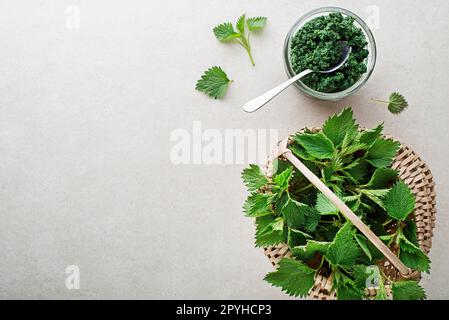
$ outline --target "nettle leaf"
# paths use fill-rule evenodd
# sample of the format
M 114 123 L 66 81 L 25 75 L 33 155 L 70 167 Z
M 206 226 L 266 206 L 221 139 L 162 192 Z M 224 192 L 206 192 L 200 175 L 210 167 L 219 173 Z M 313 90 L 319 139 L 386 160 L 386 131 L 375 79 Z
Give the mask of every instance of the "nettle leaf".
M 340 146 L 345 138 L 346 137 L 350 137 L 352 133 L 354 136 L 357 135 L 357 126 L 353 117 L 353 112 L 351 108 L 345 108 L 341 113 L 330 117 L 326 121 L 323 126 L 323 133 L 332 141 L 334 146 Z
M 284 231 L 284 219 L 281 217 L 276 217 L 274 222 L 271 225 L 272 229 L 275 231 Z
M 305 245 L 307 240 L 312 238 L 312 236 L 302 231 L 294 229 L 289 228 L 288 231 L 288 238 L 287 243 L 291 249 L 292 248 L 298 246 Z
M 245 32 L 245 25 L 246 19 L 245 14 L 244 14 L 239 17 L 237 22 L 236 25 L 237 30 L 241 33 L 239 34 L 244 34 Z
M 402 220 L 406 219 L 408 215 L 412 212 L 415 206 L 415 198 L 413 194 L 407 185 L 402 181 L 398 181 L 388 193 L 385 197 L 384 202 L 385 208 L 389 216 L 393 218 L 398 220 Z
M 371 269 L 368 270 L 366 265 L 355 265 L 353 268 L 354 283 L 357 288 L 364 290 L 367 286 L 367 278 L 371 275 L 372 271 L 370 271 Z
M 367 184 L 366 186 L 377 189 L 380 189 L 389 187 L 391 183 L 397 180 L 398 175 L 398 171 L 390 168 L 379 168 L 375 170 L 373 175 L 370 180 Z
M 369 146 L 370 146 L 379 138 L 380 138 L 384 127 L 383 123 L 381 123 L 375 128 L 370 130 L 366 130 L 360 133 L 358 141 Z
M 232 23 L 226 22 L 228 23 L 223 23 L 215 27 L 214 26 L 213 32 L 218 40 L 223 41 L 227 41 L 238 38 L 241 35 L 235 31 L 233 27 Z
M 404 236 L 411 242 L 416 246 L 419 247 L 419 243 L 417 237 L 417 229 L 416 225 L 414 221 L 410 219 L 406 219 L 406 224 L 402 231 Z
M 283 214 L 282 213 L 282 209 L 288 201 L 289 199 L 289 195 L 285 192 L 282 190 L 281 190 L 274 194 L 274 196 L 275 212 L 279 215 Z
M 382 198 L 386 195 L 387 195 L 390 189 L 378 189 L 374 190 L 370 189 L 362 189 L 361 191 L 363 195 L 367 196 L 369 199 L 385 210 L 385 206 L 383 201 Z
M 315 160 L 315 158 L 308 153 L 307 152 L 304 147 L 303 147 L 296 142 L 293 142 L 289 147 L 289 148 L 293 153 L 296 156 L 301 159 L 308 160 Z
M 287 240 L 287 233 L 283 230 L 275 230 L 276 226 L 279 221 L 272 215 L 265 216 L 256 218 L 256 228 L 255 243 L 256 247 L 262 247 L 276 245 L 280 243 L 285 243 Z
M 303 146 L 307 153 L 319 159 L 332 159 L 335 154 L 335 149 L 333 144 L 331 140 L 330 140 L 322 133 L 312 134 L 305 133 L 294 136 L 294 138 L 299 144 Z
M 321 217 L 319 213 L 313 208 L 306 206 L 305 207 L 305 216 L 304 229 L 308 232 L 314 232 L 318 225 L 320 221 Z
M 322 215 L 338 215 L 339 211 L 330 201 L 324 194 L 320 193 L 317 196 L 316 204 L 315 209 Z
M 227 75 L 221 67 L 215 66 L 205 71 L 200 80 L 197 81 L 195 89 L 202 92 L 215 99 L 223 98 L 232 80 L 228 79 Z
M 304 211 L 301 207 L 306 207 L 308 206 L 304 205 L 293 199 L 288 199 L 287 203 L 285 204 L 281 210 L 281 211 L 286 222 L 290 227 L 297 229 L 299 229 L 303 227 L 305 220 L 305 216 Z
M 341 199 L 345 202 L 352 202 L 356 201 L 360 198 L 359 195 L 353 195 L 349 196 L 345 196 Z
M 361 300 L 365 297 L 363 290 L 357 287 L 355 281 L 340 272 L 336 271 L 338 272 L 334 272 L 335 282 L 334 287 L 336 288 L 337 300 Z
M 249 168 L 245 168 L 242 173 L 242 178 L 245 184 L 250 192 L 255 191 L 256 191 L 260 188 L 268 183 L 268 180 L 263 172 L 259 166 L 254 164 L 250 164 Z
M 368 148 L 369 147 L 365 144 L 361 143 L 355 143 L 351 145 L 350 145 L 343 149 L 343 147 L 340 153 L 341 156 L 347 156 L 352 154 L 358 151 L 363 150 L 367 150 Z
M 372 256 L 370 251 L 368 247 L 367 241 L 368 241 L 366 237 L 362 235 L 358 234 L 355 234 L 354 236 L 356 241 L 362 250 L 366 255 L 370 261 L 372 260 Z
M 410 280 L 403 281 L 393 282 L 392 288 L 393 300 L 422 300 L 426 298 L 426 295 L 424 291 L 417 281 Z
M 313 240 L 307 240 L 307 241 L 306 245 L 298 246 L 292 248 L 292 251 L 293 255 L 297 256 L 299 259 L 307 261 L 311 259 L 318 253 L 324 255 L 326 252 L 330 244 L 330 242 L 326 242 Z
M 389 97 L 388 109 L 391 113 L 396 114 L 397 114 L 403 111 L 408 105 L 408 103 L 404 96 L 397 92 L 393 92 Z
M 403 236 L 402 236 L 399 243 L 400 249 L 399 258 L 406 266 L 415 270 L 423 271 L 429 273 L 430 267 L 430 260 L 427 256 L 419 247 L 415 245 Z
M 333 241 L 329 247 L 326 254 L 326 258 L 332 265 L 337 266 L 350 267 L 354 265 L 356 259 L 359 257 L 360 253 L 359 247 L 357 243 L 354 239 L 354 235 L 355 231 L 352 226 L 348 221 L 337 233 Z
M 247 19 L 247 25 L 249 30 L 252 31 L 257 31 L 262 29 L 265 27 L 267 19 L 266 17 L 253 17 Z
M 363 292 L 354 285 L 350 284 L 345 284 L 347 285 L 342 285 L 337 287 L 337 296 L 338 300 L 361 300 L 365 297 L 364 296 Z
M 265 277 L 264 280 L 274 286 L 279 287 L 288 294 L 292 296 L 299 296 L 303 297 L 306 296 L 314 284 L 314 277 L 315 271 L 301 262 L 292 259 L 284 258 L 279 262 L 279 267 L 276 271 L 268 273 Z
M 282 190 L 286 190 L 288 187 L 289 183 L 292 178 L 293 174 L 293 167 L 291 166 L 289 167 L 280 173 L 276 175 L 275 176 L 273 179 L 274 184 L 280 188 Z
M 368 149 L 366 157 L 366 161 L 372 165 L 377 168 L 383 168 L 389 166 L 392 162 L 396 154 L 400 147 L 400 143 L 396 141 L 389 139 L 377 139 L 369 149 Z
M 364 180 L 368 173 L 368 169 L 369 165 L 365 160 L 359 160 L 357 164 L 353 166 L 346 170 L 350 176 L 354 179 L 359 182 Z
M 271 207 L 271 203 L 272 195 L 263 193 L 253 193 L 249 196 L 245 202 L 243 207 L 245 215 L 249 217 L 259 217 L 269 215 L 274 213 Z

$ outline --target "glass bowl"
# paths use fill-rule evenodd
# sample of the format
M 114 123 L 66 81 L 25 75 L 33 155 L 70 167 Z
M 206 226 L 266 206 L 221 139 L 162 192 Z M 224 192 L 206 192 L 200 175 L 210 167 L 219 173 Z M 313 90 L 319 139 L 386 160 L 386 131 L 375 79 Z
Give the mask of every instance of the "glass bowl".
M 297 74 L 293 70 L 290 58 L 291 42 L 293 37 L 299 29 L 303 27 L 305 23 L 319 16 L 325 16 L 333 12 L 338 12 L 345 16 L 350 16 L 354 18 L 354 25 L 362 30 L 366 38 L 368 43 L 366 47 L 369 53 L 366 59 L 367 71 L 361 76 L 359 80 L 350 87 L 343 91 L 332 93 L 326 93 L 317 91 L 312 89 L 299 80 L 294 83 L 294 84 L 300 91 L 309 96 L 322 100 L 340 100 L 354 93 L 362 87 L 367 81 L 373 72 L 376 62 L 376 44 L 371 31 L 364 21 L 355 14 L 348 10 L 337 7 L 323 7 L 311 11 L 299 18 L 287 34 L 284 44 L 284 57 L 285 67 L 288 77 L 290 78 Z

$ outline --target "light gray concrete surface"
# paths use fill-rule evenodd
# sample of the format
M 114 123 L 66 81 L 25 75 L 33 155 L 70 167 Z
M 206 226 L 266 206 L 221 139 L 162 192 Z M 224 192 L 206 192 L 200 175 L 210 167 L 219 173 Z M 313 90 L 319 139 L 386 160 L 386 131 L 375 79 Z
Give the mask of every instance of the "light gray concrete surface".
M 193 121 L 199 120 L 205 129 L 278 129 L 281 137 L 307 125 L 320 125 L 326 117 L 351 104 L 361 125 L 372 126 L 384 121 L 387 132 L 413 147 L 431 167 L 437 183 L 438 216 L 431 256 L 433 271 L 422 280 L 429 298 L 449 298 L 448 255 L 448 140 L 449 36 L 448 1 L 299 1 L 287 0 L 218 1 L 196 0 L 182 1 L 94 0 L 2 1 L 0 5 L 0 206 L 0 298 L 69 298 L 207 298 L 248 298 L 285 299 L 286 295 L 261 280 L 271 267 L 261 251 L 253 247 L 254 226 L 240 211 L 246 194 L 239 175 L 245 165 L 174 165 L 170 160 L 171 134 L 177 127 L 191 132 Z M 367 18 L 375 5 L 379 12 L 379 26 L 373 30 L 378 46 L 378 64 L 372 77 L 365 87 L 352 97 L 339 102 L 327 103 L 310 100 L 291 87 L 267 107 L 252 115 L 239 110 L 242 103 L 285 79 L 282 57 L 283 38 L 296 19 L 307 11 L 324 5 L 339 5 Z M 218 23 L 235 19 L 244 12 L 251 16 L 262 15 L 270 17 L 266 30 L 251 38 L 257 67 L 251 67 L 245 52 L 238 45 L 225 45 L 217 42 L 210 30 Z M 204 69 L 220 64 L 234 81 L 225 99 L 216 102 L 194 90 L 194 85 Z M 393 116 L 383 107 L 371 102 L 370 98 L 383 98 L 395 90 L 402 92 L 410 102 L 410 108 L 400 116 Z M 77 265 L 80 269 L 80 290 L 68 290 L 65 285 L 67 265 Z M 73 16 L 79 8 L 79 29 L 73 29 Z

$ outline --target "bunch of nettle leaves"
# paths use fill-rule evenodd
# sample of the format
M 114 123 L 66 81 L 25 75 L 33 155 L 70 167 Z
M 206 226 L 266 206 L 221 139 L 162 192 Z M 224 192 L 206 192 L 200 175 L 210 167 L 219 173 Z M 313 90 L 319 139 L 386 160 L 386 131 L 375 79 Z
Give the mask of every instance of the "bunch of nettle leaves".
M 276 174 L 269 180 L 258 166 L 251 165 L 243 171 L 242 177 L 250 193 L 244 205 L 244 212 L 249 217 L 255 218 L 256 224 L 255 246 L 263 247 L 287 243 L 294 258 L 282 258 L 277 270 L 266 275 L 265 280 L 294 296 L 306 296 L 314 283 L 314 276 L 318 272 L 332 278 L 338 299 L 366 299 L 364 291 L 370 280 L 366 279 L 375 272 L 379 275 L 374 283 L 377 289 L 376 299 L 387 299 L 386 285 L 391 286 L 393 299 L 424 299 L 426 294 L 416 281 L 410 280 L 393 281 L 377 265 L 384 257 L 334 206 L 325 196 L 315 189 L 304 176 L 286 161 L 278 159 Z M 403 181 L 398 181 L 398 172 L 390 167 L 400 145 L 397 141 L 385 138 L 381 135 L 383 128 L 382 124 L 371 130 L 360 131 L 350 108 L 346 108 L 340 114 L 330 117 L 318 133 L 307 130 L 292 137 L 289 149 L 360 217 L 371 230 L 394 251 L 405 265 L 415 270 L 429 272 L 431 262 L 419 247 L 415 222 L 408 217 L 414 209 L 415 199 L 411 191 Z

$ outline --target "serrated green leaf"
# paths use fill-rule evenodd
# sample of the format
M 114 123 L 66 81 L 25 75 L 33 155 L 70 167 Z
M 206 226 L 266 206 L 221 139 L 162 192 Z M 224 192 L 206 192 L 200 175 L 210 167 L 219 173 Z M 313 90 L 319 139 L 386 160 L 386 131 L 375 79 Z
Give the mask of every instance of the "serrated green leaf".
M 417 237 L 417 229 L 416 225 L 414 221 L 410 219 L 406 219 L 406 224 L 402 231 L 403 231 L 403 235 L 411 242 L 416 246 L 419 247 L 419 243 Z
M 268 183 L 268 180 L 263 172 L 258 165 L 252 164 L 251 163 L 249 167 L 244 169 L 242 173 L 242 178 L 245 184 L 250 192 L 256 191 L 260 188 Z
M 337 299 L 340 300 L 362 300 L 364 297 L 364 291 L 358 288 L 353 280 L 347 276 L 337 271 L 338 272 L 334 272 L 335 281 L 334 282 L 334 288 L 336 289 Z
M 281 217 L 276 217 L 274 221 L 271 225 L 271 228 L 275 231 L 283 231 L 284 229 L 284 219 Z
M 359 195 L 354 195 L 350 196 L 346 196 L 342 198 L 344 199 L 341 199 L 345 202 L 352 202 L 356 201 L 360 198 Z
M 306 244 L 307 239 L 311 239 L 313 237 L 312 236 L 302 231 L 294 229 L 288 228 L 288 240 L 287 242 L 290 248 L 303 245 Z
M 389 216 L 393 218 L 398 220 L 402 220 L 406 219 L 409 214 L 413 211 L 415 204 L 415 198 L 413 194 L 407 185 L 402 181 L 398 181 L 391 189 L 385 197 L 384 202 L 385 208 Z
M 302 147 L 303 146 L 307 153 L 319 159 L 332 159 L 335 154 L 335 149 L 331 140 L 328 139 L 325 135 L 321 133 L 313 134 L 303 133 L 294 137 L 295 141 L 299 143 Z
M 426 295 L 424 291 L 417 281 L 410 280 L 403 281 L 393 282 L 392 288 L 393 300 L 422 300 L 426 298 Z
M 281 231 L 273 229 L 277 222 L 275 217 L 272 215 L 265 216 L 256 218 L 256 228 L 255 243 L 256 247 L 262 247 L 276 245 L 280 243 L 285 243 L 287 240 L 287 234 L 285 230 Z
M 348 221 L 337 233 L 333 241 L 329 247 L 326 254 L 326 258 L 332 265 L 337 266 L 349 267 L 353 266 L 360 253 L 359 247 L 357 243 L 354 239 L 354 235 L 355 231 Z
M 289 148 L 293 153 L 296 156 L 301 159 L 306 160 L 315 160 L 315 158 L 308 153 L 307 152 L 304 147 L 303 147 L 296 142 L 293 142 L 289 147 Z
M 215 66 L 210 68 L 202 75 L 201 79 L 197 81 L 195 89 L 202 92 L 215 99 L 219 99 L 224 96 L 232 80 L 229 80 L 226 74 L 221 67 Z
M 363 195 L 367 196 L 369 199 L 385 210 L 385 206 L 383 201 L 382 198 L 386 196 L 388 193 L 390 189 L 379 189 L 375 190 L 369 189 L 362 189 L 361 191 Z
M 266 17 L 253 17 L 247 19 L 247 25 L 249 30 L 252 31 L 256 31 L 260 30 L 265 27 L 267 19 Z
M 352 285 L 344 285 L 337 288 L 337 299 L 340 300 L 361 300 L 365 297 L 364 296 L 363 292 L 359 289 Z
M 400 252 L 399 257 L 400 259 L 406 266 L 415 270 L 423 271 L 429 273 L 430 267 L 430 260 L 424 252 L 403 236 L 402 236 L 399 244 L 400 248 Z
M 366 281 L 368 277 L 370 274 L 367 270 L 367 266 L 365 265 L 355 265 L 353 268 L 354 282 L 355 286 L 362 290 L 363 290 L 367 287 L 366 285 Z
M 350 174 L 350 176 L 358 182 L 359 182 L 363 181 L 368 173 L 368 163 L 364 160 L 359 160 L 358 164 L 355 166 L 347 170 L 348 174 Z
M 289 183 L 292 178 L 293 174 L 293 167 L 291 166 L 289 167 L 280 173 L 275 175 L 273 179 L 274 184 L 280 188 L 278 189 L 285 190 L 288 188 Z
M 342 112 L 331 117 L 327 119 L 323 126 L 323 133 L 332 141 L 334 146 L 340 146 L 344 140 L 345 136 L 350 137 L 352 134 L 356 135 L 358 126 L 356 125 L 351 108 L 345 108 Z
M 401 93 L 395 92 L 390 95 L 389 100 L 388 109 L 391 113 L 396 114 L 400 113 L 401 112 L 408 106 L 408 103 Z
M 341 150 L 340 155 L 343 156 L 347 156 L 352 154 L 358 151 L 362 150 L 366 150 L 368 149 L 368 145 L 361 143 L 355 143 Z
M 288 200 L 281 210 L 281 211 L 286 222 L 288 226 L 295 229 L 299 229 L 303 227 L 305 221 L 305 217 L 304 210 L 303 211 L 301 207 L 302 207 L 306 206 L 302 204 L 293 199 L 288 199 Z
M 324 255 L 326 252 L 330 244 L 330 242 L 326 242 L 313 240 L 307 240 L 307 241 L 306 245 L 298 246 L 292 248 L 292 253 L 300 259 L 306 261 L 312 259 L 315 255 L 317 253 Z
M 277 215 L 281 215 L 282 213 L 282 209 L 287 202 L 289 198 L 289 195 L 285 192 L 282 190 L 279 191 L 273 195 L 274 199 L 275 208 L 274 208 Z
M 245 215 L 249 217 L 259 217 L 269 215 L 274 213 L 271 207 L 271 201 L 272 197 L 270 194 L 260 193 L 251 193 L 245 202 L 243 207 Z
M 392 162 L 396 154 L 400 147 L 400 143 L 396 141 L 389 139 L 377 139 L 373 144 L 367 151 L 366 160 L 372 165 L 377 168 L 383 168 L 389 166 Z
M 244 34 L 245 32 L 245 25 L 246 19 L 245 14 L 244 14 L 239 17 L 237 22 L 236 25 L 237 30 L 241 33 L 239 34 Z
M 215 27 L 214 26 L 213 32 L 218 40 L 223 41 L 228 41 L 240 37 L 240 34 L 235 31 L 232 24 L 228 22 L 227 23 L 223 23 Z
M 359 234 L 355 234 L 354 236 L 356 241 L 362 250 L 366 255 L 370 261 L 372 260 L 372 256 L 367 244 L 368 239 L 364 236 Z
M 314 284 L 314 277 L 315 271 L 302 263 L 292 259 L 284 258 L 279 262 L 279 267 L 276 271 L 268 273 L 265 277 L 264 280 L 274 286 L 279 287 L 288 294 L 292 296 L 300 296 L 302 297 L 306 296 Z
M 380 137 L 384 127 L 382 122 L 375 128 L 370 130 L 366 130 L 360 133 L 358 141 L 367 145 L 370 146 Z
M 398 171 L 390 168 L 379 168 L 375 170 L 373 175 L 370 180 L 365 186 L 370 187 L 376 189 L 381 189 L 386 188 L 390 186 L 392 182 L 396 181 L 396 180 L 398 176 Z
M 339 211 L 330 201 L 324 194 L 320 193 L 317 196 L 316 204 L 315 209 L 322 215 L 338 215 Z
M 320 221 L 321 217 L 319 213 L 313 208 L 306 206 L 305 207 L 305 216 L 304 229 L 308 232 L 314 232 L 318 225 Z

